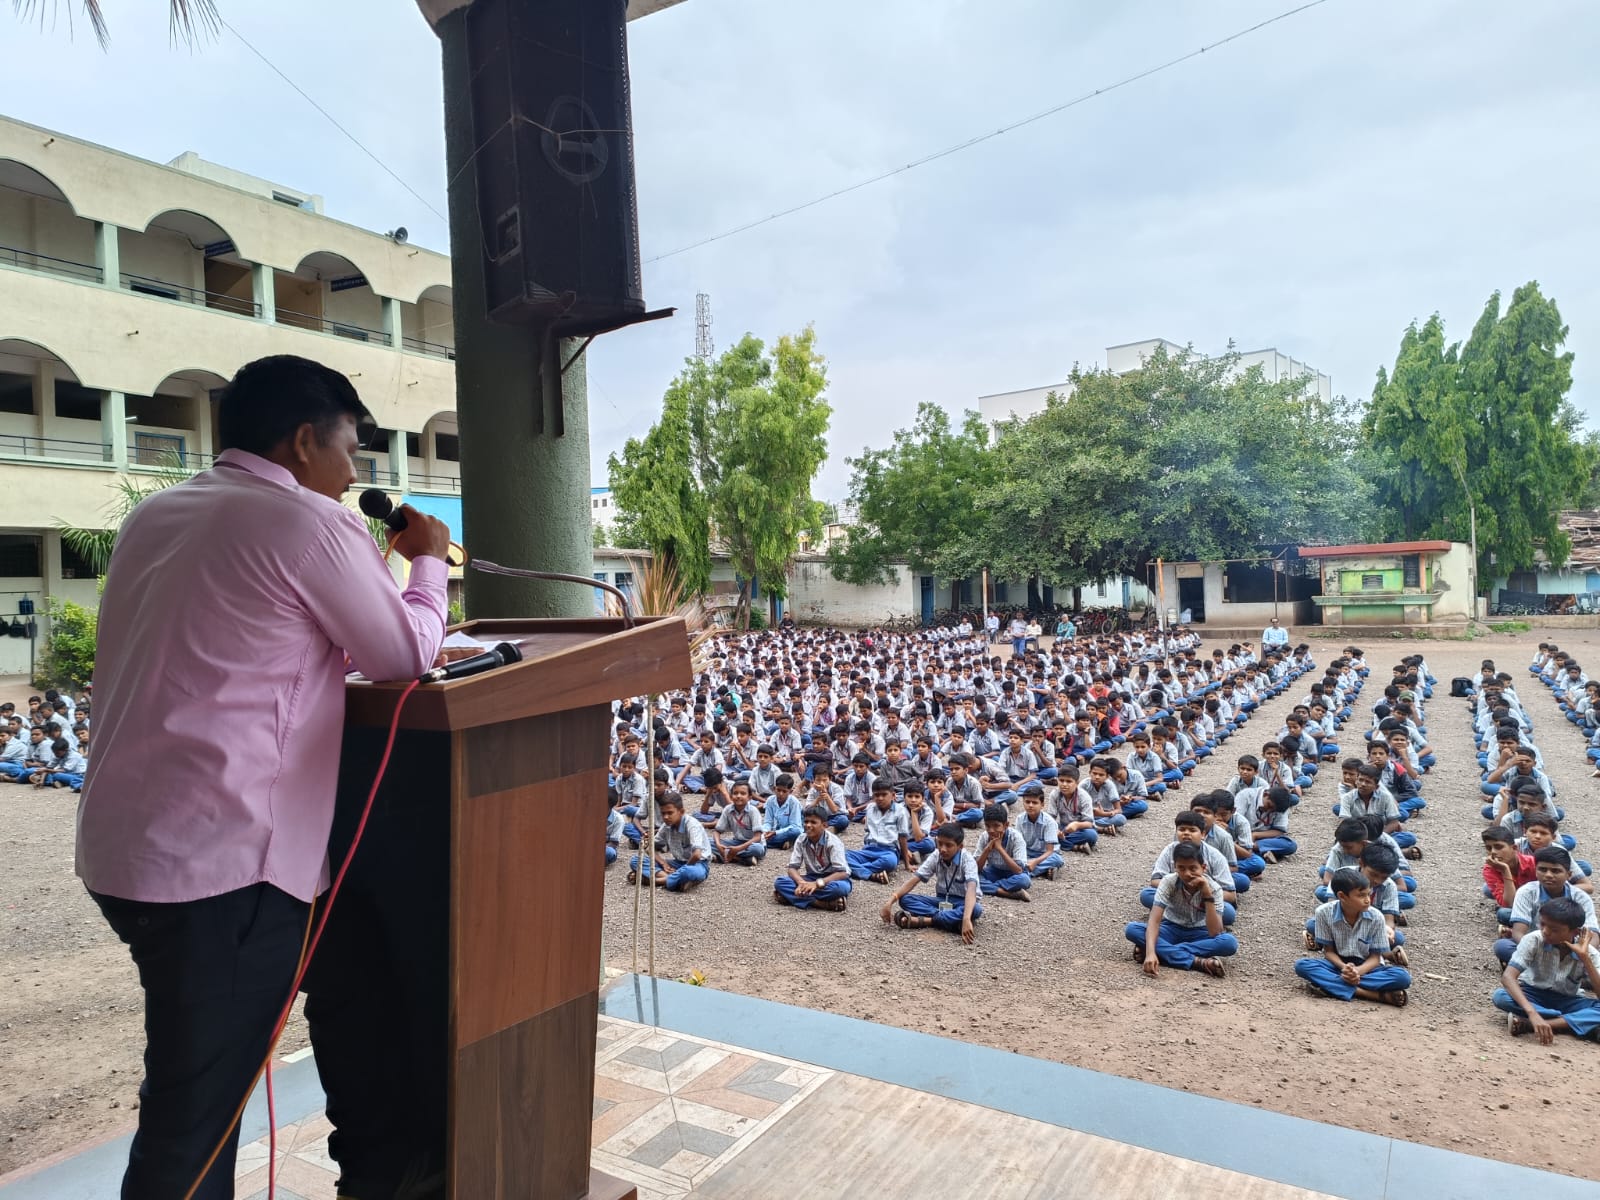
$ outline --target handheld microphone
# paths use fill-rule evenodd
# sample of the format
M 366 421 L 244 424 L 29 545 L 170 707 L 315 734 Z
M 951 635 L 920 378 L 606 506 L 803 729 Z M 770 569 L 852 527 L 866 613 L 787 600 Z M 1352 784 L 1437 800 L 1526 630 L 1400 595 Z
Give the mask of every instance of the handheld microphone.
M 511 642 L 501 642 L 490 650 L 463 658 L 426 672 L 418 679 L 423 683 L 435 683 L 463 678 L 521 661 L 523 657 L 519 648 Z
M 358 501 L 358 505 L 362 513 L 370 518 L 381 521 L 392 531 L 397 533 L 407 528 L 407 518 L 393 503 L 386 492 L 380 488 L 374 487 L 362 491 Z
M 359 496 L 358 507 L 365 516 L 380 521 L 393 533 L 398 533 L 408 528 L 408 520 L 400 508 L 396 507 L 383 488 L 374 487 L 364 490 Z M 466 561 L 466 552 L 458 543 L 450 542 L 445 561 L 452 567 L 462 567 Z

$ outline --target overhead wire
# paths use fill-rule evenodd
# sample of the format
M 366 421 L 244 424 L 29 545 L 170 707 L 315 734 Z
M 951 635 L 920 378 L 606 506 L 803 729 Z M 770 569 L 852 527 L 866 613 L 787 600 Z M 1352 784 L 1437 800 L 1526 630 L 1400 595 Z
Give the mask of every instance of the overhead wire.
M 1324 4 L 1329 0 L 1309 0 L 1299 5 L 1174 58 L 1150 67 L 993 130 L 945 147 L 916 159 L 766 216 L 646 259 L 646 265 L 659 262 L 771 223 L 882 182 L 1056 115 L 1092 100 L 1173 68 L 1197 57 Z

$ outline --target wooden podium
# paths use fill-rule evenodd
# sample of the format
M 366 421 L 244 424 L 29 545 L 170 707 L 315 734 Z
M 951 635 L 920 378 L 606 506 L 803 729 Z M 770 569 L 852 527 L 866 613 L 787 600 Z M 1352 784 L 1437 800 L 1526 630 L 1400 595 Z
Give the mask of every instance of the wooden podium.
M 376 965 L 348 968 L 340 987 L 364 992 L 347 1007 L 391 1028 L 385 1037 L 349 1020 L 336 1034 L 404 1056 L 404 1086 L 416 1088 L 402 1111 L 419 1122 L 414 1140 L 438 1147 L 452 1200 L 615 1200 L 636 1195 L 632 1185 L 589 1170 L 601 946 L 609 704 L 619 697 L 688 686 L 692 678 L 687 631 L 681 618 L 644 619 L 628 631 L 620 620 L 486 620 L 457 627 L 484 643 L 517 642 L 524 661 L 474 677 L 420 688 L 406 701 L 391 761 L 361 845 L 331 918 L 323 950 Z M 349 683 L 338 809 L 330 849 L 337 864 L 367 796 L 402 684 Z M 329 1118 L 340 1123 L 330 1086 Z

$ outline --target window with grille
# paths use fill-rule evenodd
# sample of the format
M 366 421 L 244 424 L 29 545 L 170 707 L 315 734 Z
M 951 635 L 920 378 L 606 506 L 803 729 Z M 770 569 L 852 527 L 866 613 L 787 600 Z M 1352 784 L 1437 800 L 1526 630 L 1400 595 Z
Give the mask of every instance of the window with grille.
M 1420 555 L 1405 555 L 1402 560 L 1403 572 L 1403 587 L 1416 588 L 1421 586 L 1421 562 Z
M 1363 573 L 1361 577 L 1361 589 L 1365 591 L 1380 591 L 1384 589 L 1384 577 L 1382 573 Z
M 36 535 L 6 534 L 0 536 L 0 577 L 11 578 L 42 578 L 42 538 Z

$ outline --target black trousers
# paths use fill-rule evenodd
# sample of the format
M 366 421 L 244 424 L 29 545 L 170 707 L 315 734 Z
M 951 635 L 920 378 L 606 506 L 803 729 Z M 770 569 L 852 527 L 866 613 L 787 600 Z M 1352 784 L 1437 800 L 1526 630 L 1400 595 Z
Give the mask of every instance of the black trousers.
M 129 947 L 145 994 L 145 1077 L 141 1084 L 139 1120 L 121 1190 L 122 1200 L 182 1200 L 240 1104 L 266 1054 L 274 1023 L 288 996 L 306 928 L 310 906 L 267 884 L 259 884 L 201 900 L 166 904 L 137 902 L 91 893 L 118 937 Z M 238 1136 L 232 1132 L 195 1195 L 195 1200 L 227 1200 L 234 1195 L 234 1173 Z

